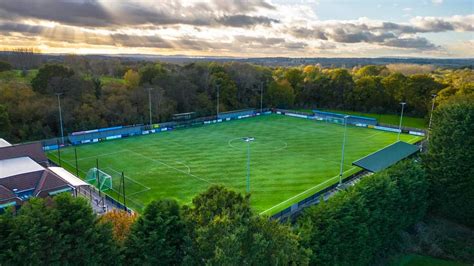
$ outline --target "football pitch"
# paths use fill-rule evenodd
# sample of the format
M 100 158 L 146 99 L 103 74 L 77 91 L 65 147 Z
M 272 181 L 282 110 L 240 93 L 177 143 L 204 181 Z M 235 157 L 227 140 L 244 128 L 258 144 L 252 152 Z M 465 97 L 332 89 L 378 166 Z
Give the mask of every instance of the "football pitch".
M 101 170 L 112 176 L 113 190 L 106 191 L 110 196 L 117 198 L 120 185 L 121 171 L 125 176 L 125 186 L 127 205 L 139 211 L 149 202 L 155 199 L 173 198 L 183 204 L 188 204 L 196 194 L 202 192 L 214 184 L 220 184 L 245 194 L 247 185 L 247 164 L 248 148 L 250 148 L 250 189 L 252 206 L 257 213 L 271 215 L 337 182 L 340 168 L 342 140 L 345 126 L 323 122 L 273 114 L 190 128 L 169 131 L 150 135 L 126 138 L 85 145 L 77 146 L 78 167 L 80 175 L 84 179 L 89 169 L 95 167 L 97 158 Z M 352 162 L 395 142 L 398 134 L 389 132 L 352 126 L 348 126 L 345 151 L 344 178 L 362 169 L 351 165 Z M 75 156 L 74 147 L 61 149 L 62 166 L 75 174 Z M 402 134 L 399 139 L 411 143 L 418 141 L 420 137 Z M 57 152 L 53 151 L 48 154 L 50 159 L 57 162 Z M 243 137 L 255 137 L 253 142 L 244 142 Z

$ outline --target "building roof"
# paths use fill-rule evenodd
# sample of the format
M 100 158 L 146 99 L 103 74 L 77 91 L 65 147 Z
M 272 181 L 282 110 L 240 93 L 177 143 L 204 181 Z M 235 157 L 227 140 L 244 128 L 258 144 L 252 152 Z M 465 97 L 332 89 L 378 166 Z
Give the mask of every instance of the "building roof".
M 16 190 L 21 191 L 30 190 L 35 189 L 42 175 L 44 170 L 40 171 L 39 171 L 12 176 L 0 179 L 0 185 L 1 185 L 8 189 L 12 191 Z
M 81 179 L 70 173 L 68 171 L 61 167 L 50 167 L 47 169 L 49 169 L 54 173 L 63 179 L 70 184 L 75 187 L 84 186 L 89 186 L 89 184 Z
M 35 172 L 44 170 L 44 168 L 29 157 L 19 157 L 15 158 L 0 160 L 0 179 L 2 178 L 19 175 L 27 173 Z
M 41 143 L 32 143 L 30 144 L 24 144 L 0 147 L 0 208 L 14 204 L 20 204 L 31 196 L 44 197 L 71 190 L 77 180 L 70 184 L 71 177 L 63 178 L 52 170 L 44 167 L 47 165 L 47 158 L 42 148 Z
M 37 196 L 42 192 L 45 192 L 59 189 L 70 188 L 70 187 L 67 182 L 52 172 L 48 170 L 45 170 L 42 175 L 35 190 L 34 195 Z
M 2 138 L 0 138 L 0 148 L 3 147 L 13 146 L 10 144 L 10 143 Z
M 0 185 L 0 200 L 5 200 L 13 198 L 17 197 L 16 196 L 13 192 L 4 186 L 2 185 Z
M 29 157 L 35 161 L 40 164 L 45 164 L 48 160 L 43 150 L 41 143 L 37 142 L 36 143 L 22 144 L 3 147 L 0 148 L 0 160 L 15 158 L 20 157 Z
M 419 148 L 415 145 L 410 144 L 402 141 L 399 141 L 386 147 L 360 159 L 351 164 L 358 166 L 367 170 L 371 172 L 378 172 L 383 170 L 403 159 L 419 151 Z

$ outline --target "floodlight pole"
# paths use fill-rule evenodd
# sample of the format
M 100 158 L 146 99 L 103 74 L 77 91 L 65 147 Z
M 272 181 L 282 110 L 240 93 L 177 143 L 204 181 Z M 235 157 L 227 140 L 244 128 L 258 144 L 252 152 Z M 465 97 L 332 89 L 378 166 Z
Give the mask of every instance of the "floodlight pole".
M 346 140 L 347 122 L 348 115 L 347 115 L 345 116 L 344 117 L 344 131 L 343 138 L 342 151 L 341 160 L 340 169 L 339 178 L 339 182 L 338 186 L 342 186 L 343 167 L 344 161 L 345 146 Z
M 263 82 L 260 83 L 261 88 L 260 99 L 260 112 L 262 115 L 263 111 Z
M 148 88 L 149 108 L 149 123 L 151 129 L 152 126 L 152 113 L 151 98 L 151 90 L 154 88 Z
M 248 137 L 243 139 L 246 143 L 247 141 L 247 171 L 246 188 L 246 192 L 249 193 L 250 193 L 250 142 L 254 140 L 254 138 L 250 137 Z
M 99 174 L 99 167 L 98 158 L 96 158 L 96 178 L 97 186 L 99 194 L 99 198 L 101 199 L 102 198 L 101 193 L 100 185 Z
M 428 131 L 427 138 L 428 141 L 430 136 L 431 131 L 432 119 L 435 104 L 435 100 L 437 96 L 436 94 L 432 94 L 432 98 L 433 98 L 432 102 L 432 106 L 430 115 Z
M 57 146 L 58 156 L 58 161 L 60 168 L 62 165 L 61 160 L 61 156 L 60 147 L 59 140 L 57 140 L 57 144 L 58 148 Z
M 64 134 L 63 127 L 62 114 L 61 107 L 60 96 L 64 93 L 56 93 L 57 99 L 58 99 L 58 103 L 59 117 L 60 123 L 61 139 L 63 145 L 64 143 Z
M 220 88 L 219 84 L 216 84 L 217 94 L 216 112 L 216 120 L 220 119 L 219 118 L 219 98 Z
M 74 150 L 75 156 L 75 164 L 76 172 L 76 176 L 79 177 L 78 161 L 77 154 L 77 150 L 75 146 Z
M 122 172 L 122 186 L 123 198 L 123 202 L 125 210 L 126 212 L 127 210 L 126 203 L 125 188 L 125 181 L 124 172 Z
M 404 108 L 404 107 L 406 103 L 407 102 L 402 102 L 400 103 L 402 106 L 400 119 L 399 126 L 399 130 L 397 140 L 398 141 L 400 140 L 400 136 L 402 129 L 401 130 L 403 116 Z

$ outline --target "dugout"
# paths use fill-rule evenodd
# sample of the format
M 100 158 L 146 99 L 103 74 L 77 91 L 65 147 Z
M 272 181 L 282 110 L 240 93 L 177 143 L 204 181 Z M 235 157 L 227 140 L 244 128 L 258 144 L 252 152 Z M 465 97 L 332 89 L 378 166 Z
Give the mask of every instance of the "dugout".
M 347 115 L 343 114 L 330 112 L 321 111 L 317 110 L 313 110 L 314 117 L 319 120 L 322 120 L 334 123 L 344 124 L 344 117 Z M 348 124 L 364 126 L 372 125 L 373 126 L 377 125 L 377 119 L 369 117 L 362 116 L 348 115 L 347 122 Z
M 196 117 L 196 113 L 194 112 L 186 112 L 188 113 L 183 113 L 173 114 L 172 116 L 172 120 L 175 121 L 186 121 L 192 119 Z
M 362 168 L 370 172 L 375 173 L 383 170 L 412 155 L 419 151 L 419 147 L 402 141 L 397 142 L 379 150 L 360 159 L 351 164 Z

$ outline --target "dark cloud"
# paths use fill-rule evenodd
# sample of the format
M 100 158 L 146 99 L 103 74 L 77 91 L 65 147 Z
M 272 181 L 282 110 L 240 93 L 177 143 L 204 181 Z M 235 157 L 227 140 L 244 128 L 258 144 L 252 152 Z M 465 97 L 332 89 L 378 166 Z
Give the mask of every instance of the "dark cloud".
M 43 26 L 31 25 L 24 24 L 18 23 L 4 22 L 6 23 L 0 23 L 0 32 L 6 33 L 13 32 L 27 33 L 38 34 L 42 33 L 45 29 Z
M 234 37 L 235 40 L 240 43 L 245 44 L 256 44 L 268 46 L 272 46 L 281 44 L 286 42 L 284 38 L 273 38 L 259 37 L 240 35 Z
M 128 35 L 124 34 L 112 34 L 110 36 L 113 41 L 113 45 L 117 46 L 130 47 L 139 47 L 162 48 L 173 48 L 173 45 L 169 42 L 160 37 L 155 35 L 147 36 Z
M 259 7 L 260 8 L 273 10 L 275 7 L 267 2 L 263 0 L 216 0 L 212 1 L 215 7 L 219 10 L 221 10 L 229 13 L 233 13 L 250 12 L 257 11 Z
M 444 18 L 420 17 L 412 20 L 410 24 L 405 24 L 389 22 L 375 23 L 356 23 L 344 22 L 328 24 L 306 28 L 302 27 L 290 27 L 285 31 L 296 38 L 305 39 L 328 40 L 340 43 L 372 43 L 386 46 L 402 48 L 409 48 L 422 50 L 437 49 L 438 47 L 425 38 L 417 37 L 412 36 L 419 33 L 457 31 L 474 31 L 474 26 L 473 24 L 474 16 Z
M 271 9 L 275 7 L 262 0 L 220 1 L 197 3 L 193 5 L 184 5 L 179 1 L 134 2 L 120 1 L 78 0 L 43 0 L 39 1 L 31 0 L 0 1 L 0 17 L 13 21 L 28 18 L 52 21 L 67 25 L 90 27 L 104 27 L 150 25 L 170 25 L 181 24 L 201 26 L 230 26 L 237 27 L 241 26 L 247 27 L 259 24 L 268 25 L 276 20 L 260 16 L 249 16 L 244 13 L 255 11 L 260 8 Z
M 230 16 L 224 16 L 218 19 L 217 20 L 218 23 L 226 26 L 237 27 L 249 27 L 257 25 L 269 25 L 272 23 L 277 23 L 280 21 L 266 17 L 260 16 L 254 17 L 256 16 L 238 15 L 232 15 Z
M 234 46 L 239 47 L 245 47 L 255 49 L 281 48 L 295 50 L 302 49 L 308 46 L 305 42 L 292 42 L 288 41 L 283 38 L 273 37 L 265 38 L 267 37 L 258 37 L 250 36 L 240 35 L 234 37 L 234 43 L 233 41 Z
M 310 28 L 297 27 L 293 27 L 288 30 L 290 34 L 296 37 L 304 39 L 313 39 L 328 40 L 324 31 L 317 28 L 309 29 Z
M 439 48 L 425 38 L 420 37 L 416 37 L 414 38 L 405 38 L 391 39 L 381 43 L 382 45 L 387 46 L 401 48 L 412 48 L 422 50 L 429 50 Z
M 12 20 L 24 18 L 33 18 L 60 22 L 73 25 L 90 26 L 101 26 L 110 25 L 110 20 L 111 18 L 101 5 L 96 0 L 80 1 L 69 1 L 43 0 L 39 1 L 29 0 L 20 0 L 8 1 L 0 1 L 0 14 L 5 19 L 10 19 Z
M 284 47 L 287 49 L 294 50 L 298 50 L 306 48 L 308 45 L 307 43 L 303 42 L 288 42 L 290 43 L 285 43 Z

